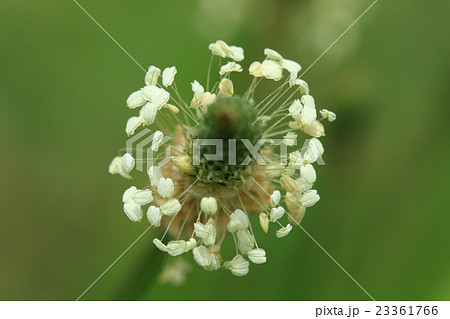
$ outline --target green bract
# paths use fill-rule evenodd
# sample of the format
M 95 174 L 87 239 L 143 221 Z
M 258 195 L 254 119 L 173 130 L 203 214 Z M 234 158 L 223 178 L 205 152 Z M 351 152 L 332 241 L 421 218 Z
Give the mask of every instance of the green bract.
M 196 165 L 196 174 L 201 180 L 212 181 L 225 185 L 238 181 L 243 181 L 248 177 L 251 172 L 251 165 L 241 165 L 248 156 L 253 162 L 254 159 L 245 145 L 242 140 L 247 139 L 253 146 L 262 138 L 263 130 L 260 122 L 256 122 L 257 118 L 257 112 L 253 105 L 238 96 L 233 96 L 232 98 L 220 99 L 210 105 L 193 133 L 189 151 L 193 153 L 192 148 L 196 140 L 207 139 L 218 139 L 223 140 L 223 145 L 222 150 L 217 150 L 215 145 L 201 145 L 200 150 L 200 165 Z M 223 151 L 221 160 L 208 161 L 203 154 L 217 154 L 219 151 Z M 236 160 L 229 161 L 230 157 Z

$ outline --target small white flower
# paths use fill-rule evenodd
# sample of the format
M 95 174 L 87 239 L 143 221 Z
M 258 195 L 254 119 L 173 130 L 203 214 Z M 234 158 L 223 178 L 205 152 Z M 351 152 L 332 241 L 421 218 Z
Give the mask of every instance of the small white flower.
M 180 255 L 184 253 L 188 250 L 187 247 L 187 242 L 183 240 L 173 240 L 175 241 L 170 241 L 167 245 L 167 250 L 168 254 L 172 256 L 176 256 Z
M 118 174 L 122 169 L 121 165 L 122 159 L 122 157 L 120 156 L 116 156 L 111 162 L 108 169 L 109 173 L 113 175 Z
M 303 95 L 301 98 L 301 103 L 302 101 L 303 105 L 313 107 L 311 108 L 316 108 L 314 98 L 310 95 Z
M 264 54 L 270 59 L 277 61 L 282 61 L 283 59 L 283 57 L 279 53 L 274 50 L 267 48 L 264 50 Z
M 306 164 L 300 168 L 300 174 L 306 182 L 306 183 L 311 184 L 313 184 L 316 180 L 316 173 L 314 167 L 310 164 Z
M 147 101 L 140 90 L 132 93 L 128 98 L 126 102 L 128 108 L 133 109 L 141 106 L 145 104 Z
M 153 85 L 148 85 L 141 89 L 141 90 L 144 97 L 158 108 L 156 109 L 159 110 L 166 104 L 167 104 L 170 98 L 170 94 L 162 88 L 158 88 L 157 86 Z
M 143 212 L 141 206 L 137 204 L 137 203 L 133 201 L 129 201 L 129 202 L 124 203 L 123 208 L 125 213 L 131 221 L 136 222 L 141 220 L 143 216 Z
M 189 241 L 186 242 L 185 250 L 186 252 L 193 249 L 195 246 L 196 248 L 197 242 L 194 238 L 190 238 Z
M 310 125 L 315 121 L 317 116 L 316 109 L 312 107 L 309 105 L 305 105 L 300 115 L 300 120 L 303 125 Z
M 299 79 L 297 81 L 296 79 L 295 85 L 298 85 L 300 90 L 300 93 L 303 95 L 309 95 L 309 87 L 306 81 Z
M 232 72 L 242 72 L 242 69 L 241 65 L 240 65 L 235 62 L 229 62 L 221 67 L 219 74 L 223 76 L 225 74 Z
M 147 102 L 141 110 L 140 114 L 140 118 L 141 117 L 145 120 L 146 124 L 153 124 L 155 120 L 157 113 L 158 109 L 157 108 L 153 103 L 149 102 Z
M 321 111 L 320 109 L 320 115 L 321 113 L 322 117 L 328 119 L 329 122 L 334 122 L 332 121 L 336 120 L 336 114 L 333 112 L 326 109 L 322 109 Z
M 276 236 L 277 238 L 281 238 L 287 236 L 292 229 L 292 225 L 290 224 L 289 224 L 285 227 L 283 227 L 276 231 Z
M 213 103 L 216 99 L 216 95 L 209 92 L 205 92 L 203 93 L 195 93 L 190 106 L 192 108 L 196 108 L 201 107 L 202 112 L 206 112 L 208 106 Z
M 163 140 L 164 136 L 164 134 L 160 131 L 156 131 L 153 135 L 152 143 L 151 148 L 152 151 L 157 151 Z
M 219 40 L 216 43 L 224 53 L 226 57 L 233 59 L 236 61 L 241 61 L 243 58 L 243 49 L 238 47 L 232 46 L 227 45 L 224 41 Z M 235 55 L 237 55 L 236 59 L 235 56 Z
M 221 40 L 217 40 L 219 41 L 216 41 L 216 45 L 224 52 L 225 56 L 226 57 L 232 54 L 232 52 L 228 44 Z
M 135 222 L 141 220 L 143 216 L 143 212 L 141 206 L 149 203 L 153 201 L 152 192 L 149 190 L 137 190 L 137 187 L 132 186 L 124 192 L 122 199 L 124 206 L 124 211 L 131 220 Z
M 137 190 L 132 197 L 132 198 L 137 204 L 141 205 L 145 205 L 151 203 L 153 200 L 152 191 L 148 189 L 143 189 L 145 190 Z
M 171 86 L 173 82 L 176 74 L 177 74 L 177 70 L 175 66 L 172 67 L 164 69 L 162 76 L 162 82 L 165 87 Z
M 290 74 L 290 78 L 289 82 L 292 87 L 296 82 L 298 73 L 301 69 L 301 67 L 297 62 L 291 61 L 293 60 L 284 59 L 281 54 L 271 49 L 266 49 L 264 50 L 264 54 L 268 57 L 269 61 L 274 62 L 276 62 L 282 69 L 286 69 Z
M 126 190 L 123 195 L 122 199 L 123 203 L 131 202 L 132 201 L 138 204 L 139 205 L 145 205 L 151 203 L 153 200 L 153 198 L 151 190 L 147 189 L 142 190 L 138 190 L 135 186 L 132 186 Z
M 124 192 L 122 199 L 123 203 L 124 203 L 123 207 L 124 211 L 131 221 L 135 222 L 139 221 L 143 218 L 143 213 L 141 205 L 145 205 L 153 201 L 152 192 L 149 190 L 137 190 L 137 187 L 132 186 Z
M 210 49 L 213 55 L 215 55 L 223 57 L 227 57 L 239 62 L 243 60 L 244 58 L 244 52 L 242 48 L 234 46 L 229 46 L 223 41 L 219 40 L 214 43 L 209 44 L 209 49 Z
M 125 153 L 122 157 L 121 166 L 122 170 L 126 173 L 130 173 L 133 168 L 135 164 L 135 159 L 129 153 Z
M 310 207 L 317 203 L 320 199 L 320 197 L 317 192 L 317 191 L 312 189 L 305 192 L 300 199 L 300 202 L 301 206 L 306 207 Z
M 210 265 L 206 266 L 205 269 L 208 270 L 218 270 L 220 267 L 220 263 L 219 259 L 216 254 L 212 253 L 211 254 L 211 261 Z
M 134 194 L 137 190 L 138 189 L 134 186 L 132 186 L 129 188 L 123 193 L 122 200 L 124 203 L 130 200 Z
M 250 261 L 256 264 L 261 264 L 266 262 L 266 253 L 264 249 L 260 248 L 255 248 L 257 249 L 253 249 L 247 253 L 247 255 Z
M 235 210 L 230 216 L 230 220 L 227 225 L 227 230 L 232 233 L 234 233 L 238 231 L 239 230 L 243 230 L 249 227 L 250 223 L 248 217 L 246 213 L 239 209 Z
M 232 273 L 233 275 L 238 276 L 243 276 L 247 274 L 249 270 L 249 262 L 242 257 L 241 255 L 237 255 L 230 261 L 225 262 L 224 264 L 224 268 L 229 269 Z
M 141 117 L 131 117 L 127 122 L 126 126 L 126 130 L 125 130 L 128 136 L 129 136 L 133 135 L 136 129 L 145 124 L 145 120 Z
M 289 154 L 289 166 L 296 169 L 300 169 L 301 166 L 306 163 L 306 162 L 302 155 L 299 151 L 296 151 Z
M 151 185 L 153 187 L 157 188 L 159 181 L 162 177 L 163 177 L 161 168 L 157 166 L 153 166 L 148 169 L 148 173 Z
M 281 199 L 281 194 L 279 190 L 275 190 L 270 196 L 270 205 L 273 207 L 278 206 Z
M 147 73 L 146 72 L 145 80 L 145 84 L 148 85 L 156 85 L 158 79 L 161 73 L 161 70 L 158 68 L 154 66 L 150 66 Z
M 297 78 L 298 73 L 301 69 L 301 65 L 296 62 L 290 60 L 284 59 L 281 62 L 281 66 L 285 69 L 290 73 L 290 77 L 289 82 L 291 86 L 295 85 Z
M 202 106 L 205 107 L 215 102 L 216 99 L 216 95 L 209 92 L 205 92 L 202 96 Z
M 198 264 L 203 267 L 209 266 L 211 263 L 212 259 L 211 252 L 204 246 L 198 246 L 193 249 L 193 253 L 194 259 L 196 262 Z
M 283 143 L 288 146 L 291 146 L 296 145 L 297 139 L 297 134 L 292 132 L 288 132 L 287 135 L 286 134 L 283 138 L 282 144 Z
M 194 229 L 196 236 L 202 239 L 204 244 L 207 246 L 211 246 L 215 243 L 216 235 L 216 229 L 214 225 L 213 224 L 209 224 L 205 225 L 197 222 L 195 223 L 194 224 Z
M 302 131 L 313 137 L 318 137 L 325 136 L 325 130 L 323 126 L 320 122 L 316 120 L 310 125 L 303 125 L 301 128 Z
M 266 233 L 268 232 L 269 224 L 269 220 L 266 213 L 260 213 L 259 215 L 259 219 L 260 225 L 263 231 Z
M 155 238 L 154 237 L 153 242 L 157 248 L 164 252 L 165 252 L 169 251 L 167 250 L 167 246 L 160 241 L 159 239 Z
M 282 72 L 283 68 L 281 67 L 280 63 L 272 60 L 265 60 L 262 64 L 262 69 L 261 71 L 263 76 L 267 79 L 273 79 L 271 80 L 277 81 L 281 80 L 282 76 Z
M 229 97 L 233 96 L 234 92 L 233 84 L 232 81 L 226 78 L 223 78 L 219 84 L 219 96 L 222 97 Z
M 162 214 L 159 207 L 154 206 L 150 206 L 147 211 L 147 217 L 150 224 L 156 227 L 159 227 L 161 223 Z
M 257 77 L 262 77 L 262 65 L 261 63 L 256 61 L 251 64 L 249 68 L 249 72 L 252 76 Z
M 299 192 L 302 193 L 312 188 L 312 184 L 308 183 L 303 177 L 300 177 L 296 179 L 296 181 L 299 186 Z
M 157 248 L 164 252 L 168 252 L 171 256 L 177 256 L 189 251 L 193 249 L 196 245 L 196 241 L 194 238 L 190 238 L 189 241 L 179 240 L 171 241 L 166 245 L 159 240 L 160 239 L 154 238 L 153 242 Z
M 271 222 L 275 222 L 279 219 L 284 215 L 285 211 L 282 207 L 279 207 L 275 208 L 275 207 L 271 209 L 270 214 L 270 220 Z
M 113 174 L 119 174 L 124 177 L 131 180 L 131 176 L 129 174 L 134 167 L 135 163 L 134 159 L 129 153 L 125 153 L 123 156 L 119 156 L 114 158 L 111 163 L 109 167 L 109 173 Z
M 163 178 L 163 177 L 159 179 L 157 190 L 158 188 L 158 192 L 162 198 L 168 198 L 172 197 L 174 190 L 174 184 L 171 178 Z
M 222 57 L 226 57 L 226 55 L 224 51 L 215 43 L 211 43 L 208 48 L 211 50 L 212 54 L 218 56 Z
M 181 206 L 180 202 L 176 199 L 169 199 L 167 202 L 160 206 L 161 211 L 164 215 L 169 216 L 173 215 L 177 213 L 181 210 Z
M 300 114 L 303 108 L 303 106 L 300 100 L 296 98 L 289 108 L 289 115 L 293 117 L 294 119 L 298 117 Z
M 304 160 L 308 163 L 313 163 L 324 154 L 324 149 L 321 142 L 316 138 L 313 138 L 309 140 L 309 141 L 305 151 L 303 155 Z
M 214 197 L 205 197 L 201 199 L 200 205 L 202 212 L 206 214 L 211 216 L 217 213 L 218 208 L 217 201 Z
M 238 243 L 239 249 L 243 254 L 247 254 L 253 247 L 255 243 L 255 239 L 253 235 L 246 229 L 244 230 L 239 230 L 237 233 Z
M 195 93 L 203 93 L 205 92 L 203 86 L 199 84 L 199 82 L 195 80 L 193 80 L 195 81 L 191 83 L 192 91 Z
M 239 62 L 243 60 L 244 58 L 244 52 L 243 48 L 235 46 L 230 46 L 231 54 L 229 57 L 235 61 Z

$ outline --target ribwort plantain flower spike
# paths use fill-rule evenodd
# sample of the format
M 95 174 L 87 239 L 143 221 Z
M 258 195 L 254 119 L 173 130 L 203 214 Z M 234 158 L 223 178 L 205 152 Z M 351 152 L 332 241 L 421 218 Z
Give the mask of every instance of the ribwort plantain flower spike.
M 174 66 L 162 69 L 151 65 L 145 75 L 143 87 L 130 94 L 125 104 L 134 113 L 126 124 L 125 131 L 131 138 L 147 129 L 149 133 L 147 151 L 152 154 L 152 160 L 146 170 L 148 180 L 147 187 L 140 190 L 134 185 L 127 189 L 122 198 L 124 212 L 134 223 L 144 218 L 143 206 L 150 205 L 146 210 L 146 216 L 152 228 L 161 227 L 164 231 L 162 236 L 154 237 L 153 242 L 158 249 L 172 256 L 191 254 L 197 265 L 207 270 L 228 269 L 233 275 L 244 276 L 249 272 L 250 264 L 262 264 L 266 262 L 266 251 L 257 244 L 261 230 L 252 228 L 251 218 L 256 215 L 263 233 L 269 233 L 270 223 L 274 224 L 276 238 L 286 237 L 295 225 L 304 219 L 306 208 L 316 204 L 321 197 L 313 187 L 317 179 L 316 165 L 321 163 L 324 148 L 319 138 L 325 136 L 325 129 L 322 123 L 336 120 L 336 113 L 322 108 L 318 114 L 315 100 L 306 81 L 297 77 L 302 67 L 297 62 L 287 59 L 273 49 L 265 49 L 262 60 L 243 65 L 244 50 L 220 40 L 208 45 L 212 55 L 206 83 L 195 80 L 184 85 L 192 90 L 192 96 L 182 97 L 175 82 L 178 71 Z M 131 180 L 131 173 L 138 174 L 141 170 L 131 151 L 127 149 L 127 154 L 113 158 L 108 171 Z M 231 78 L 244 70 L 248 70 L 250 83 L 245 93 L 237 90 Z M 272 80 L 278 86 L 273 92 L 260 97 L 257 89 L 260 81 Z M 224 241 L 231 237 L 235 241 L 235 255 L 221 249 Z M 174 265 L 181 265 L 187 270 L 186 263 L 178 262 L 171 265 L 170 273 L 174 272 Z M 213 61 L 218 61 L 218 72 L 212 72 Z M 220 77 L 215 83 L 209 83 L 212 77 Z

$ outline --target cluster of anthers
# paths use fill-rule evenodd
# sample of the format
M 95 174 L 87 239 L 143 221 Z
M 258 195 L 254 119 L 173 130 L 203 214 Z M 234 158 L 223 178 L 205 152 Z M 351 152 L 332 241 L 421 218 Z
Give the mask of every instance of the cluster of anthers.
M 131 221 L 138 222 L 144 218 L 143 206 L 150 204 L 145 213 L 151 227 L 165 226 L 163 237 L 152 240 L 156 247 L 172 256 L 177 256 L 192 251 L 195 262 L 207 270 L 228 269 L 237 277 L 248 274 L 250 262 L 259 264 L 267 262 L 265 250 L 258 246 L 249 216 L 258 215 L 261 229 L 267 234 L 270 223 L 277 224 L 276 237 L 281 238 L 289 234 L 293 226 L 298 225 L 304 216 L 306 208 L 314 205 L 320 198 L 313 186 L 316 180 L 316 172 L 312 164 L 320 162 L 324 149 L 318 138 L 325 135 L 322 121 L 334 121 L 337 115 L 323 108 L 318 112 L 306 82 L 297 77 L 301 68 L 298 63 L 285 59 L 276 50 L 264 49 L 265 58 L 264 62 L 252 62 L 248 71 L 253 78 L 247 92 L 235 96 L 231 74 L 244 71 L 239 63 L 244 59 L 243 49 L 218 41 L 209 45 L 212 54 L 205 88 L 197 81 L 192 82 L 193 97 L 189 104 L 181 97 L 174 80 L 178 69 L 171 67 L 162 70 L 151 65 L 145 77 L 145 86 L 130 95 L 126 102 L 129 109 L 140 109 L 138 115 L 130 118 L 125 127 L 129 137 L 140 127 L 154 126 L 149 149 L 153 155 L 152 164 L 148 166 L 149 185 L 142 189 L 132 186 L 123 193 L 123 209 Z M 113 159 L 108 171 L 129 179 L 135 165 L 134 157 L 129 152 Z M 289 76 L 280 86 L 259 101 L 255 100 L 255 90 L 263 79 L 279 81 L 287 70 Z M 221 254 L 222 242 L 230 235 L 234 239 L 236 254 L 226 262 Z M 218 80 L 210 90 L 211 68 L 216 58 L 220 68 Z M 300 146 L 297 133 L 306 133 Z M 173 240 L 163 242 L 166 236 Z M 224 58 L 231 60 L 223 65 Z

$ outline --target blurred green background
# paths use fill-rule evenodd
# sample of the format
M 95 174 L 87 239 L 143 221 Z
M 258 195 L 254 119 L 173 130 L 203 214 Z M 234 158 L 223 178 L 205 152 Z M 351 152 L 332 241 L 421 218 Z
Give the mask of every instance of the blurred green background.
M 446 1 L 380 0 L 305 75 L 319 106 L 336 111 L 339 120 L 329 125 L 324 140 L 326 166 L 319 167 L 317 188 L 323 200 L 309 210 L 302 224 L 377 300 L 450 300 L 450 263 L 449 144 L 448 119 L 450 42 L 448 36 L 450 3 Z M 108 174 L 107 167 L 125 140 L 124 126 L 130 114 L 124 106 L 127 95 L 142 85 L 143 73 L 131 59 L 70 0 L 24 1 L 2 0 L 0 4 L 0 129 L 1 173 L 0 192 L 0 300 L 73 300 L 131 244 L 148 224 L 132 224 L 122 211 L 121 196 L 129 182 Z M 79 1 L 141 65 L 178 66 L 177 82 L 182 92 L 190 97 L 190 82 L 196 79 L 204 81 L 209 57 L 208 44 L 219 39 L 245 48 L 246 64 L 262 58 L 263 48 L 270 47 L 307 67 L 373 2 L 365 0 L 343 0 L 123 1 Z M 248 276 L 239 279 L 226 271 L 207 272 L 193 264 L 185 285 L 179 286 L 158 283 L 157 276 L 168 258 L 154 248 L 148 233 L 82 298 L 89 300 L 127 299 L 236 300 L 368 300 L 367 296 L 297 227 L 288 237 L 279 240 L 271 233 L 265 236 L 257 227 L 257 238 L 269 255 L 266 265 L 253 265 Z

